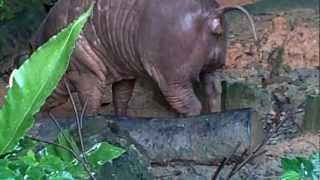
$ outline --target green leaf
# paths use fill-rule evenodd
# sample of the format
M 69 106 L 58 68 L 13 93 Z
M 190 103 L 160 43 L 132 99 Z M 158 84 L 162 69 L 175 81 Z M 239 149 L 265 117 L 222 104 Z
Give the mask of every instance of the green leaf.
M 57 138 L 56 143 L 57 143 L 63 146 L 71 149 L 75 152 L 78 153 L 79 151 L 79 149 L 75 141 L 72 136 L 71 136 L 69 131 L 65 130 L 64 131 L 59 133 Z M 74 157 L 70 152 L 63 149 L 54 145 L 47 145 L 48 153 L 59 157 L 64 161 L 67 162 L 71 162 L 74 158 Z
M 29 166 L 25 164 L 23 160 L 19 159 L 17 160 L 10 160 L 10 164 L 9 162 L 8 167 L 12 170 L 13 170 L 21 175 L 25 174 L 25 173 L 27 170 Z
M 45 173 L 44 173 L 43 169 L 42 169 L 38 167 L 32 167 L 28 168 L 28 169 L 25 174 L 24 179 L 31 180 L 35 180 L 35 179 L 39 180 L 44 178 L 45 177 Z
M 4 167 L 0 166 L 0 179 L 3 180 L 15 180 L 15 175 L 14 171 L 13 171 L 7 167 Z
M 89 175 L 88 174 L 84 168 L 83 166 L 78 164 L 78 161 L 74 161 L 76 165 L 67 167 L 66 166 L 66 170 L 72 174 L 72 175 L 78 179 L 89 179 Z
M 49 176 L 48 179 L 49 180 L 74 180 L 74 179 L 71 173 L 64 171 L 60 171 L 56 173 Z
M 23 177 L 18 173 L 20 172 L 16 172 L 9 167 L 10 163 L 10 161 L 6 159 L 1 159 L 0 162 L 0 179 L 3 180 L 23 180 Z
M 38 162 L 37 161 L 35 157 L 35 153 L 32 151 L 28 151 L 27 155 L 21 158 L 21 159 L 24 163 L 25 164 L 29 166 L 36 166 Z
M 320 178 L 320 152 L 319 152 L 315 154 L 310 157 L 312 163 L 314 168 L 313 171 L 313 176 L 314 178 L 312 179 L 317 180 L 315 179 L 319 180 Z
M 124 153 L 126 152 L 124 149 L 117 147 L 105 142 L 103 142 L 95 145 L 88 151 L 86 153 L 87 156 L 89 161 L 90 161 L 95 171 L 99 170 L 106 162 L 110 161 L 119 157 Z
M 89 150 L 85 153 L 88 160 L 89 160 L 90 164 L 95 172 L 99 171 L 100 168 L 107 162 L 115 159 L 119 157 L 124 153 L 127 151 L 123 149 L 118 147 L 117 147 L 105 142 L 101 142 L 103 143 L 98 143 L 96 144 Z M 78 160 L 74 159 L 71 163 L 67 165 L 66 169 L 74 175 L 74 177 L 83 178 L 88 178 L 88 174 L 84 170 L 83 166 Z
M 302 174 L 301 169 L 301 162 L 299 160 L 295 159 L 282 158 L 281 161 L 282 168 L 284 172 L 292 170 L 297 172 L 299 173 L 301 172 Z
M 27 154 L 28 152 L 29 151 L 34 149 L 38 146 L 38 142 L 32 140 L 28 138 L 24 138 L 20 140 L 14 150 L 18 152 L 15 152 L 15 156 L 23 156 Z
M 302 176 L 297 172 L 292 170 L 288 171 L 287 171 L 281 176 L 281 180 L 301 180 Z
M 312 163 L 311 160 L 305 159 L 307 158 L 300 157 L 296 157 L 296 158 L 300 163 L 301 169 L 303 170 L 305 178 L 306 177 L 312 177 L 313 170 L 314 168 Z
M 76 41 L 86 22 L 93 10 L 93 3 L 88 10 L 75 21 L 57 35 L 53 37 L 46 43 L 39 48 L 15 73 L 12 86 L 9 90 L 5 100 L 5 104 L 0 111 L 0 155 L 11 151 L 29 128 L 32 127 L 34 120 L 33 115 L 39 111 L 41 107 L 45 102 L 46 98 L 50 95 L 55 88 L 68 67 L 70 57 L 75 46 Z
M 56 156 L 49 154 L 44 157 L 41 158 L 39 162 L 39 167 L 40 167 L 45 170 L 46 170 L 46 172 L 52 173 L 58 171 L 63 171 L 64 169 L 64 162 L 60 159 L 61 158 Z

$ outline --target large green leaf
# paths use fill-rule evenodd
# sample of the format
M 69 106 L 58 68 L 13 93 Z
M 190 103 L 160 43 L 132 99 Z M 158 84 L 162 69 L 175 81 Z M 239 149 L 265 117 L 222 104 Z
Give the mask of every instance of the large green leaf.
M 41 107 L 45 102 L 46 98 L 50 95 L 55 88 L 68 67 L 70 57 L 74 48 L 76 41 L 93 9 L 93 4 L 89 9 L 75 21 L 57 35 L 53 37 L 36 51 L 15 73 L 12 87 L 9 90 L 5 100 L 5 104 L 0 111 L 0 155 L 11 151 L 29 128 L 33 125 L 33 115 L 39 111 Z
M 292 170 L 298 172 L 298 173 L 301 172 L 302 174 L 301 166 L 301 162 L 297 159 L 282 158 L 281 161 L 282 168 L 284 172 Z
M 315 177 L 316 175 L 314 172 L 314 170 L 316 166 L 312 161 L 307 159 L 303 157 L 296 157 L 292 159 L 286 158 L 282 158 L 281 161 L 283 171 L 282 179 L 286 180 L 287 179 L 316 179 L 312 177 Z

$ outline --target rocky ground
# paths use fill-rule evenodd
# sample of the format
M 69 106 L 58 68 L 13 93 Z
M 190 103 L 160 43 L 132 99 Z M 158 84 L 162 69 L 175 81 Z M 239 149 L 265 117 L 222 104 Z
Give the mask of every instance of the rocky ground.
M 320 118 L 318 112 L 308 111 L 307 99 L 320 96 L 319 85 L 320 68 L 319 51 L 319 12 L 313 9 L 295 9 L 291 10 L 264 13 L 254 16 L 259 37 L 259 46 L 255 46 L 246 20 L 237 16 L 229 21 L 230 29 L 227 63 L 225 69 L 215 73 L 217 80 L 227 82 L 219 88 L 223 94 L 222 101 L 226 109 L 249 107 L 255 108 L 259 113 L 264 124 L 266 133 L 272 131 L 282 120 L 286 119 L 286 123 L 271 139 L 265 149 L 266 153 L 244 168 L 236 178 L 247 179 L 278 179 L 281 173 L 280 158 L 284 156 L 293 156 L 297 155 L 307 157 L 316 152 L 320 152 L 319 137 L 316 132 L 320 129 L 310 128 L 305 129 L 304 122 L 309 121 L 315 121 L 319 122 Z M 166 117 L 173 117 L 177 115 L 170 109 L 157 90 L 146 80 L 139 81 L 129 106 L 129 115 L 133 116 Z M 185 173 L 175 173 L 173 167 L 155 168 L 155 174 L 166 174 L 170 176 L 160 179 L 185 179 Z M 183 171 L 198 171 L 199 176 L 194 179 L 209 179 L 215 167 L 199 166 L 196 170 L 185 166 Z M 102 113 L 113 113 L 110 89 L 107 89 L 104 106 L 101 110 Z M 72 116 L 72 107 L 68 104 L 60 109 L 56 110 L 56 114 L 62 116 Z M 3 97 L 6 92 L 7 78 L 0 78 L 0 104 L 3 104 Z M 306 117 L 305 111 L 315 114 Z M 318 109 L 320 109 L 320 102 L 318 101 Z M 311 130 L 315 133 L 306 133 Z M 226 170 L 231 169 L 228 165 Z

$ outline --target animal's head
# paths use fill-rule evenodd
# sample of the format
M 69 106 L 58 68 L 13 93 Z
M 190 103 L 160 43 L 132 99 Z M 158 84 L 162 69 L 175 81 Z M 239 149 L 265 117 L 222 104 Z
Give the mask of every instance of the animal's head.
M 254 37 L 255 41 L 257 41 L 256 29 L 252 18 L 248 12 L 247 10 L 240 6 L 224 6 L 217 8 L 213 8 L 209 13 L 207 21 L 207 24 L 210 30 L 213 35 L 221 35 L 226 31 L 224 23 L 224 15 L 228 12 L 236 10 L 239 11 L 245 15 L 249 21 Z
M 209 35 L 209 40 L 208 44 L 209 48 L 209 53 L 208 60 L 204 66 L 203 69 L 205 71 L 212 71 L 216 69 L 220 68 L 225 64 L 225 60 L 227 45 L 227 29 L 225 21 L 224 15 L 228 12 L 235 10 L 239 11 L 245 15 L 249 21 L 254 37 L 255 41 L 257 41 L 256 29 L 255 28 L 254 23 L 252 18 L 246 10 L 240 6 L 223 6 L 221 7 L 215 7 L 210 11 L 206 21 L 208 31 Z

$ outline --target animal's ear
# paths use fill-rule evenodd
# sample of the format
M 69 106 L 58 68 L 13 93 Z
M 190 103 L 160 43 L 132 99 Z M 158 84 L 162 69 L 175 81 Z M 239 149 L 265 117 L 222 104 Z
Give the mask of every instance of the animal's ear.
M 208 25 L 209 27 L 211 32 L 216 35 L 220 35 L 223 34 L 224 30 L 222 23 L 222 19 L 220 17 L 214 16 L 212 16 L 208 18 Z

